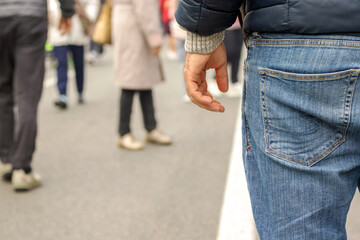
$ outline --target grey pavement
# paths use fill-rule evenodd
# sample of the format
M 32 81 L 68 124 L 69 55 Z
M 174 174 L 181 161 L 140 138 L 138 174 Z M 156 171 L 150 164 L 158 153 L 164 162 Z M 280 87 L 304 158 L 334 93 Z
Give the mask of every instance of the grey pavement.
M 114 85 L 113 80 L 111 49 L 107 47 L 105 59 L 97 66 L 86 66 L 86 105 L 77 105 L 73 80 L 69 84 L 70 107 L 65 111 L 60 111 L 54 108 L 53 103 L 57 96 L 56 86 L 52 84 L 54 69 L 48 68 L 47 78 L 39 111 L 39 133 L 33 167 L 43 176 L 44 186 L 28 193 L 14 193 L 9 184 L 0 183 L 0 240 L 172 240 L 216 240 L 228 170 L 234 132 L 239 106 L 239 98 L 219 97 L 227 109 L 224 114 L 208 112 L 182 100 L 184 89 L 180 70 L 177 62 L 163 59 L 167 81 L 154 89 L 156 112 L 159 128 L 174 138 L 174 144 L 170 146 L 161 146 L 147 145 L 143 151 L 133 152 L 117 148 L 117 131 L 119 91 Z M 347 227 L 350 240 L 360 240 L 360 198 L 358 192 L 350 210 Z M 144 140 L 145 134 L 143 127 L 139 102 L 136 98 L 134 103 L 132 125 L 134 136 Z

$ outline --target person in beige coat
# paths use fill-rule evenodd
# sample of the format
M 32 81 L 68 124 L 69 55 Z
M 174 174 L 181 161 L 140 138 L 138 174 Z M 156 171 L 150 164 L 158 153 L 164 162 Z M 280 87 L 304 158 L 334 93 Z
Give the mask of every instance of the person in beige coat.
M 116 84 L 121 90 L 119 132 L 120 137 L 118 145 L 126 149 L 135 150 L 143 149 L 144 145 L 131 134 L 130 125 L 130 121 L 133 99 L 135 93 L 139 93 L 145 128 L 147 132 L 146 140 L 148 142 L 166 145 L 172 142 L 170 138 L 157 129 L 157 123 L 155 117 L 152 93 L 152 89 L 156 84 L 161 83 L 163 79 L 158 56 L 162 43 L 162 31 L 160 23 L 158 5 L 157 0 L 113 0 L 112 25 L 112 33 L 114 48 L 114 61 Z

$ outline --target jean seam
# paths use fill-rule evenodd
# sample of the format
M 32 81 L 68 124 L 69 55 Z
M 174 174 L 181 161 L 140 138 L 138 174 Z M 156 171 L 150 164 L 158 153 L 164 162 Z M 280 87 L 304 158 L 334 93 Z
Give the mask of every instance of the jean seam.
M 343 122 L 344 128 L 344 137 L 346 133 L 350 122 L 352 105 L 353 97 L 355 91 L 355 87 L 360 73 L 359 71 L 353 71 L 348 85 L 347 92 L 345 99 L 344 114 L 344 118 Z
M 262 113 L 264 128 L 264 137 L 266 145 L 267 146 L 269 146 L 269 124 L 270 126 L 269 122 L 268 113 L 266 104 L 265 91 L 266 85 L 265 87 L 266 82 L 264 77 L 262 75 L 261 81 L 262 85 L 260 87 L 260 94 Z
M 275 47 L 280 46 L 295 46 L 293 45 L 300 46 L 306 46 L 323 47 L 330 47 L 347 48 L 353 48 L 360 49 L 360 46 L 348 46 L 344 45 L 338 46 L 339 45 L 317 44 L 294 44 L 269 44 L 263 43 L 261 44 L 253 44 L 255 47 L 255 45 L 260 46 L 271 46 Z M 249 46 L 251 46 L 250 44 Z
M 312 166 L 323 159 L 342 143 L 346 140 L 345 133 L 342 138 L 338 140 L 333 144 L 325 151 L 322 154 L 315 158 L 311 161 L 307 163 L 306 162 L 302 162 L 293 158 L 287 156 L 279 153 L 269 147 L 267 147 L 267 152 L 282 159 L 290 161 L 301 165 L 310 167 Z
M 246 116 L 246 103 L 247 91 L 246 87 L 247 81 L 246 77 L 244 77 L 243 90 L 243 100 L 242 104 L 244 120 L 245 128 L 245 137 L 247 150 L 248 152 L 251 148 L 251 145 L 249 139 L 249 128 Z M 251 58 L 250 54 L 247 54 L 246 58 L 244 62 L 244 74 L 248 73 L 247 72 L 247 69 L 248 63 Z
M 243 89 L 243 99 L 242 108 L 244 121 L 245 127 L 245 137 L 247 150 L 248 152 L 251 148 L 251 146 L 249 142 L 248 127 L 246 115 L 246 110 L 245 112 L 246 106 L 246 81 L 244 78 Z
M 308 74 L 302 74 L 298 76 L 292 76 L 294 75 L 293 73 L 291 77 L 290 74 L 289 74 L 274 70 L 259 68 L 259 70 L 260 74 L 264 75 L 264 74 L 272 76 L 276 76 L 285 78 L 291 80 L 295 79 L 296 80 L 302 80 L 315 79 L 319 79 L 324 80 L 322 79 L 331 80 L 337 80 L 351 75 L 355 72 L 360 72 L 360 70 L 352 70 L 354 69 L 344 71 L 337 74 L 336 75 L 332 74 L 309 74 L 308 76 L 304 76 Z
M 276 76 L 286 76 L 286 74 L 272 70 L 261 68 L 259 68 L 259 72 L 261 76 L 260 96 L 262 105 L 262 113 L 264 125 L 264 134 L 266 149 L 267 152 L 275 156 L 288 161 L 296 163 L 301 165 L 310 167 L 318 162 L 324 158 L 329 154 L 342 143 L 346 140 L 346 133 L 350 122 L 350 118 L 351 108 L 353 97 L 355 90 L 356 83 L 360 73 L 360 70 L 349 70 L 336 74 L 337 78 L 335 79 L 340 79 L 345 77 L 350 76 L 350 80 L 349 80 L 344 101 L 343 114 L 343 118 L 341 131 L 339 133 L 343 136 L 337 140 L 330 146 L 319 151 L 320 155 L 313 159 L 309 162 L 303 162 L 293 158 L 280 153 L 276 151 L 269 147 L 270 139 L 269 118 L 267 109 L 266 104 L 265 92 L 266 86 L 266 81 L 265 77 L 269 72 L 271 77 L 272 73 Z M 322 77 L 331 76 L 331 74 L 321 75 Z
M 295 45 L 300 46 L 307 46 L 326 47 L 335 47 L 356 48 L 360 48 L 360 42 L 358 41 L 335 40 L 321 39 L 271 39 L 267 39 L 255 38 L 249 40 L 248 44 L 249 48 L 251 46 L 262 46 L 260 45 L 269 46 L 291 46 Z M 325 43 L 309 43 L 309 41 L 311 41 L 316 42 L 314 41 L 328 42 L 327 44 Z M 355 44 L 359 46 L 350 46 L 345 44 Z M 298 42 L 303 41 L 303 44 Z M 329 43 L 333 43 L 334 44 L 329 44 Z M 287 42 L 289 43 L 284 43 Z

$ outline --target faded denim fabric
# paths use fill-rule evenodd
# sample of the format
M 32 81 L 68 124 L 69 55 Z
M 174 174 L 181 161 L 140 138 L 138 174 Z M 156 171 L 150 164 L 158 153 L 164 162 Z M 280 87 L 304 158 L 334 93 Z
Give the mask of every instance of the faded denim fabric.
M 345 227 L 346 217 L 360 178 L 360 88 L 358 79 L 360 74 L 360 37 L 352 36 L 321 35 L 267 34 L 254 34 L 248 40 L 248 55 L 245 65 L 245 79 L 243 101 L 243 139 L 244 161 L 251 201 L 257 229 L 262 240 L 343 240 L 347 238 Z

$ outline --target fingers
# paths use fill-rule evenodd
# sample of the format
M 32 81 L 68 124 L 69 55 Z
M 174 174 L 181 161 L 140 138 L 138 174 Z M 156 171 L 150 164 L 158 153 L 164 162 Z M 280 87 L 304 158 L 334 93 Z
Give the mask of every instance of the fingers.
M 219 112 L 224 112 L 225 108 L 224 107 L 220 102 L 213 98 L 213 96 L 209 93 L 207 89 L 206 76 L 206 72 L 204 71 L 199 75 L 195 75 L 187 74 L 187 77 L 186 86 L 189 97 L 193 103 L 194 103 L 200 107 L 210 111 Z
M 189 97 L 193 103 L 199 106 L 200 107 L 210 111 L 219 112 L 224 112 L 225 110 L 224 106 L 217 100 L 213 98 L 211 94 L 208 92 L 205 94 L 199 91 L 191 91 L 190 89 L 189 93 Z
M 224 106 L 219 103 L 214 103 L 212 104 L 197 104 L 198 106 L 209 111 L 217 112 L 221 112 L 221 113 L 225 111 L 225 110 Z M 196 104 L 195 102 L 194 103 Z
M 207 64 L 207 68 L 215 68 L 216 80 L 218 87 L 221 92 L 226 92 L 228 89 L 228 78 L 227 65 L 227 61 L 226 50 L 224 45 L 223 43 L 218 46 L 218 47 L 212 54 Z
M 226 64 L 219 66 L 216 70 L 215 68 L 216 80 L 219 90 L 222 92 L 224 92 L 228 91 L 228 79 L 227 64 Z
M 225 111 L 225 107 L 217 100 L 211 96 L 212 97 L 208 96 L 211 101 L 207 103 L 202 101 L 203 102 L 197 102 L 194 98 L 193 100 L 190 96 L 191 101 L 200 107 L 210 111 L 217 112 L 223 112 Z M 205 96 L 206 98 L 206 95 Z
M 210 111 L 220 112 L 224 112 L 225 108 L 220 102 L 213 98 L 213 96 L 208 92 L 206 80 L 206 69 L 211 68 L 215 68 L 217 73 L 218 83 L 219 89 L 226 92 L 228 87 L 227 78 L 226 56 L 225 47 L 219 50 L 217 54 L 214 52 L 210 54 L 194 54 L 188 53 L 186 57 L 184 69 L 184 74 L 187 91 L 191 101 L 200 107 Z

